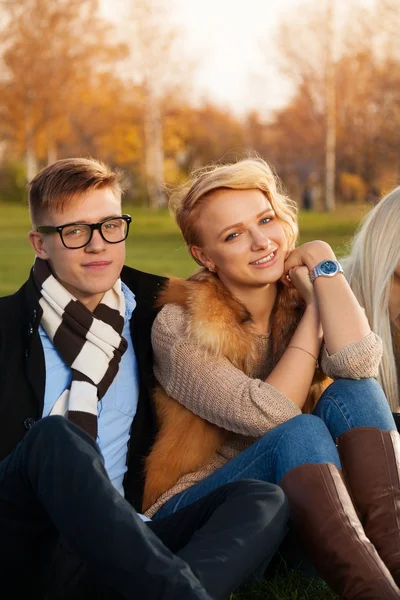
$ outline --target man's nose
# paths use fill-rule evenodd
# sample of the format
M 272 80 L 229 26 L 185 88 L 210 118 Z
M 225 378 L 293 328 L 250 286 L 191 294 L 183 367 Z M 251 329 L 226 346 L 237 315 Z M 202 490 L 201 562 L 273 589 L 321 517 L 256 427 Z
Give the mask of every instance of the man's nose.
M 103 250 L 104 250 L 107 245 L 107 243 L 102 237 L 99 230 L 95 229 L 93 232 L 92 237 L 90 241 L 86 246 L 85 249 L 90 252 L 99 252 Z

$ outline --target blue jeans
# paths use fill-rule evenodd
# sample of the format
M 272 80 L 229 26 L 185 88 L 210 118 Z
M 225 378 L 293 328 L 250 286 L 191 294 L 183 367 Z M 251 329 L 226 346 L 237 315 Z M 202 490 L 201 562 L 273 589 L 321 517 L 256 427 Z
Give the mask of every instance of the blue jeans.
M 383 430 L 396 430 L 396 426 L 386 398 L 380 384 L 374 379 L 351 380 L 347 379 L 338 379 L 325 390 L 316 406 L 312 415 L 301 414 L 276 427 L 262 436 L 258 441 L 229 461 L 225 465 L 203 480 L 171 498 L 156 514 L 154 518 L 165 517 L 203 497 L 218 487 L 232 481 L 253 478 L 277 484 L 287 472 L 296 467 L 306 463 L 332 463 L 341 468 L 340 460 L 335 443 L 336 438 L 349 429 L 364 426 L 372 427 Z

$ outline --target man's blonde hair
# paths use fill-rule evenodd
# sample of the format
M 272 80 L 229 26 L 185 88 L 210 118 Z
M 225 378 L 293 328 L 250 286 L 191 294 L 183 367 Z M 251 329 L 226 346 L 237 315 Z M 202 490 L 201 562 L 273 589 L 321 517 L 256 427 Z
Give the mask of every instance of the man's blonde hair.
M 201 245 L 200 232 L 196 225 L 201 208 L 213 192 L 222 189 L 242 190 L 251 189 L 258 189 L 266 196 L 282 225 L 290 249 L 294 248 L 298 235 L 297 212 L 297 204 L 280 191 L 280 182 L 266 161 L 258 157 L 253 158 L 246 158 L 230 164 L 214 164 L 194 171 L 191 175 L 187 184 L 172 195 L 170 202 L 170 207 L 189 249 L 194 245 Z
M 42 169 L 28 185 L 28 200 L 31 219 L 32 223 L 39 224 L 39 220 L 50 210 L 62 210 L 66 204 L 76 196 L 95 189 L 110 188 L 117 198 L 121 198 L 125 186 L 122 179 L 122 173 L 118 170 L 113 170 L 101 161 L 90 158 L 67 158 L 55 162 Z

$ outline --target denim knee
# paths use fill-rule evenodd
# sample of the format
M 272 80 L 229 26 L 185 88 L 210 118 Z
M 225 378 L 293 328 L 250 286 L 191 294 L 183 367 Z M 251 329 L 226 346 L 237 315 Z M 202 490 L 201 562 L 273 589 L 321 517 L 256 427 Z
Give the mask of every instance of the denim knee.
M 341 468 L 340 461 L 334 441 L 325 423 L 318 416 L 307 414 L 301 414 L 285 422 L 263 436 L 264 447 L 266 451 L 266 459 L 273 462 L 272 469 L 275 473 L 275 479 L 276 483 L 290 470 L 305 463 L 332 463 Z
M 229 483 L 222 487 L 227 493 L 230 499 L 237 498 L 245 500 L 250 511 L 252 505 L 264 506 L 265 517 L 268 521 L 273 517 L 276 526 L 279 522 L 285 527 L 289 517 L 289 506 L 287 498 L 282 488 L 275 484 L 255 479 L 246 479 Z
M 232 496 L 253 495 L 263 496 L 263 497 L 268 498 L 280 505 L 287 505 L 286 497 L 282 489 L 275 484 L 256 479 L 245 479 L 226 484 L 221 488 L 226 488 Z
M 272 430 L 263 435 L 261 439 L 267 443 L 269 443 L 269 438 L 273 435 L 279 438 L 288 434 L 290 434 L 292 438 L 304 438 L 304 436 L 309 435 L 311 431 L 315 434 L 322 436 L 324 436 L 328 433 L 326 426 L 323 421 L 313 414 L 300 414 L 279 425 Z
M 36 421 L 26 435 L 26 439 L 31 438 L 36 438 L 39 436 L 50 436 L 57 435 L 58 432 L 62 432 L 65 427 L 65 422 L 68 420 L 64 417 L 59 415 L 53 415 L 44 417 Z
M 344 379 L 339 379 L 333 382 L 323 393 L 314 410 L 314 414 L 322 419 L 327 425 L 334 439 L 351 428 L 366 426 L 385 430 L 396 429 L 388 402 L 382 388 L 376 379 L 367 378 L 358 380 Z
M 374 378 L 352 379 L 338 378 L 329 385 L 324 392 L 321 397 L 332 394 L 344 394 L 351 393 L 362 399 L 368 401 L 375 398 L 386 398 L 382 388 L 378 381 Z
M 59 445 L 73 439 L 81 439 L 89 443 L 96 449 L 97 445 L 94 439 L 81 428 L 69 421 L 65 417 L 58 415 L 53 415 L 42 418 L 35 423 L 26 435 L 25 438 L 28 444 L 43 439 L 50 445 L 54 442 L 55 444 Z

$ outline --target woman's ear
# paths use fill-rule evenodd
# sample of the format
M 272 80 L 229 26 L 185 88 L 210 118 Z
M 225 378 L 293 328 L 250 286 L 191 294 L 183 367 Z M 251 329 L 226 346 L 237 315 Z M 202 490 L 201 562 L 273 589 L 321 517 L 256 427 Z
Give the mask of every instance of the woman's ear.
M 207 256 L 201 248 L 193 245 L 194 246 L 190 246 L 190 251 L 195 261 L 200 265 L 212 271 L 215 271 L 215 265 L 212 260 L 207 257 Z
M 33 230 L 31 230 L 28 235 L 28 239 L 34 250 L 36 255 L 43 260 L 47 260 L 49 257 L 45 247 L 43 234 Z

